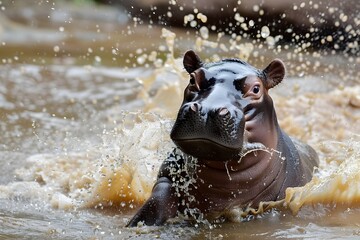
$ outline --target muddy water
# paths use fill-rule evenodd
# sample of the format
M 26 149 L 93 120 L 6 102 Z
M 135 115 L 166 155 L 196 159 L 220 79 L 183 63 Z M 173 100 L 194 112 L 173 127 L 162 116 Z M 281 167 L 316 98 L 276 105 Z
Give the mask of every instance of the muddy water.
M 114 239 L 125 238 L 202 239 L 245 238 L 250 239 L 301 238 L 346 238 L 353 239 L 360 238 L 360 97 L 359 56 L 347 56 L 329 51 L 320 53 L 294 46 L 275 47 L 264 43 L 213 34 L 209 35 L 191 30 L 167 29 L 135 23 L 119 10 L 88 5 L 65 5 L 60 2 L 43 2 L 29 5 L 3 4 L 4 8 L 0 14 L 0 134 L 0 239 L 7 239 Z M 228 213 L 229 222 L 211 224 L 191 223 L 178 219 L 163 227 L 124 228 L 125 224 L 140 205 L 148 196 L 162 160 L 173 146 L 168 136 L 187 78 L 181 66 L 181 54 L 188 48 L 196 49 L 204 59 L 215 60 L 221 57 L 242 57 L 261 69 L 274 57 L 284 59 L 288 69 L 287 79 L 272 92 L 280 124 L 289 134 L 310 143 L 318 152 L 322 161 L 312 181 L 303 188 L 288 189 L 285 201 L 277 204 L 277 208 L 257 216 L 243 219 L 237 210 Z

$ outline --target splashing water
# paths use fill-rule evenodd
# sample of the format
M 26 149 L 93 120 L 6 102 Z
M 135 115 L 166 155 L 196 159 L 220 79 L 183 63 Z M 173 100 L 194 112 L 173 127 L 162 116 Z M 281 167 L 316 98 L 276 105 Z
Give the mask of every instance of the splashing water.
M 141 203 L 148 197 L 156 177 L 158 167 L 166 155 L 166 151 L 172 147 L 167 134 L 170 124 L 153 116 L 136 112 L 136 118 L 141 118 L 143 122 L 137 123 L 132 122 L 133 126 L 129 127 L 128 121 L 134 117 L 135 113 L 129 114 L 123 117 L 124 124 L 110 132 L 105 132 L 103 136 L 103 145 L 83 153 L 70 153 L 63 155 L 40 154 L 29 157 L 26 164 L 30 167 L 20 168 L 15 172 L 19 181 L 5 186 L 0 186 L 1 198 L 25 198 L 45 200 L 53 207 L 63 209 L 98 206 L 103 207 L 115 205 L 125 207 L 133 207 Z
M 288 208 L 295 213 L 297 213 L 303 205 L 309 205 L 318 203 L 349 207 L 350 206 L 358 206 L 360 202 L 360 149 L 360 135 L 354 135 L 353 138 L 346 142 L 328 142 L 324 144 L 329 148 L 332 148 L 332 151 L 336 149 L 340 151 L 341 154 L 337 154 L 335 161 L 341 162 L 338 166 L 334 167 L 325 165 L 321 171 L 313 177 L 312 181 L 307 184 L 303 187 L 287 189 L 286 194 L 285 203 Z M 325 160 L 331 163 L 331 158 Z

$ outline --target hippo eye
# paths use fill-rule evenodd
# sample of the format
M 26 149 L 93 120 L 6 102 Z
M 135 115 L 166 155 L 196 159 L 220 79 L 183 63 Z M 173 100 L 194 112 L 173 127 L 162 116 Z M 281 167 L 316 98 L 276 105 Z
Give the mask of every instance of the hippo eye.
M 258 94 L 260 91 L 260 86 L 259 85 L 255 85 L 252 90 L 252 91 L 254 94 Z

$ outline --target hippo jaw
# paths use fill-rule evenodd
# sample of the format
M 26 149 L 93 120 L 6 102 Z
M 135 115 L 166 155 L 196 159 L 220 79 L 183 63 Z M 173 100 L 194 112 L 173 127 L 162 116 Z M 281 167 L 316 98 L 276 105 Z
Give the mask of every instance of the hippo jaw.
M 211 110 L 197 109 L 199 104 L 194 103 L 184 104 L 180 110 L 176 121 L 172 129 L 170 136 L 173 141 L 182 151 L 199 159 L 213 160 L 218 161 L 224 161 L 234 159 L 239 159 L 239 155 L 241 154 L 243 148 L 245 120 L 241 111 L 235 109 L 231 109 L 224 108 L 216 110 Z
M 173 140 L 178 147 L 184 152 L 199 159 L 203 159 L 217 161 L 225 161 L 230 159 L 239 158 L 239 153 L 241 150 L 235 148 L 231 148 L 212 141 L 208 139 L 190 139 L 186 140 Z

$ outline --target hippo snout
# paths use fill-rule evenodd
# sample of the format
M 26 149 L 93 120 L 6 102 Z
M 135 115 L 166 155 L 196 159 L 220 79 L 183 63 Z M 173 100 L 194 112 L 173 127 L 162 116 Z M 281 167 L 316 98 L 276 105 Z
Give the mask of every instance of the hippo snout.
M 245 122 L 244 115 L 242 111 L 233 107 L 229 107 L 207 108 L 196 102 L 191 102 L 183 105 L 179 111 L 177 118 L 171 132 L 170 137 L 179 148 L 186 153 L 198 158 L 221 161 L 237 158 L 239 153 L 242 149 L 243 143 L 244 128 Z

